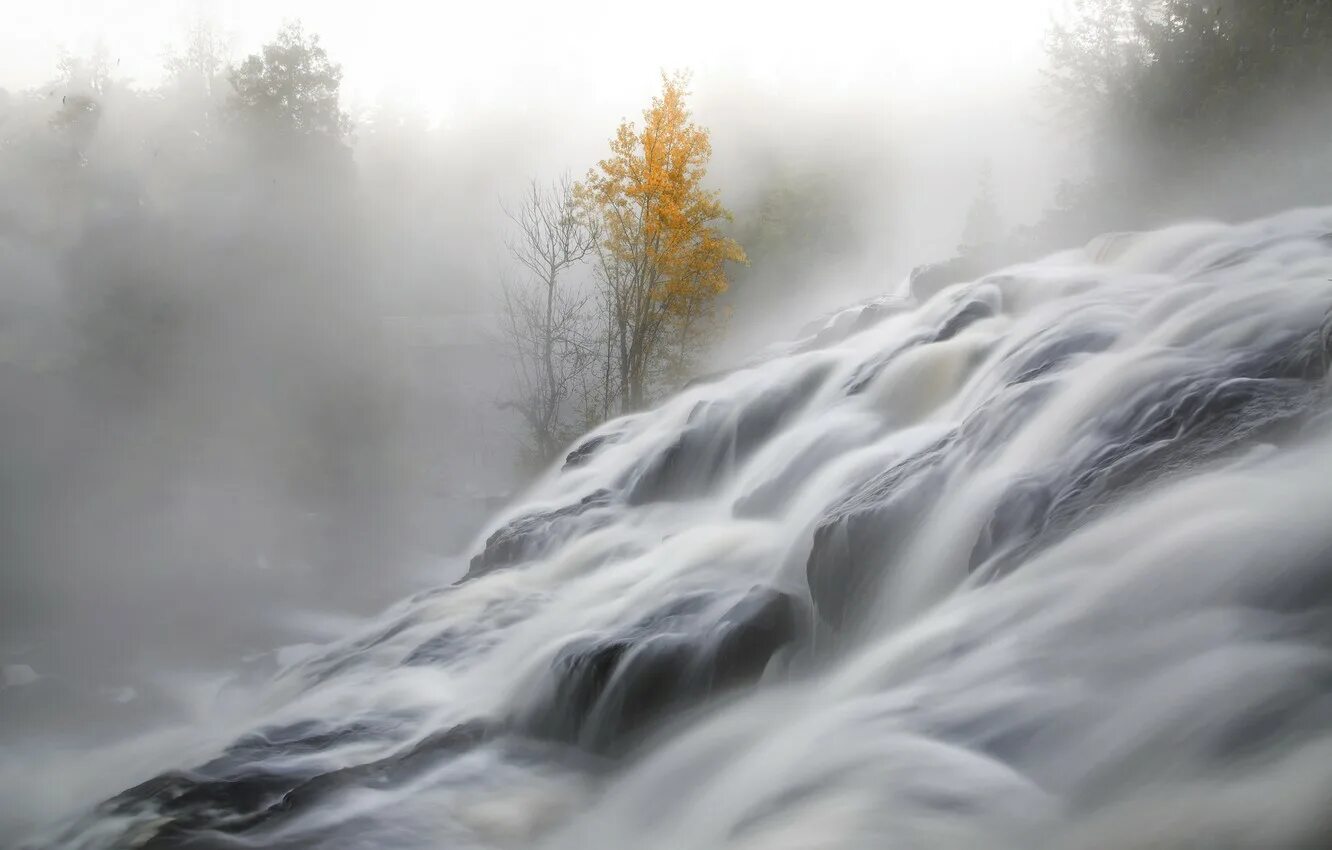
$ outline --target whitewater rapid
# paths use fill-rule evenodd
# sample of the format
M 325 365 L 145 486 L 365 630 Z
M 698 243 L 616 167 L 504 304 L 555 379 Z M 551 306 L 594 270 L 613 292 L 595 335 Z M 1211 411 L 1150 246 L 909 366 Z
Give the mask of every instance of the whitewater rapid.
M 1242 225 L 1199 224 L 1109 239 L 930 294 L 903 292 L 842 311 L 746 367 L 688 388 L 655 409 L 602 425 L 486 530 L 465 580 L 400 602 L 366 632 L 299 654 L 246 706 L 173 751 L 175 762 L 30 837 L 25 847 L 658 849 L 1323 847 L 1332 829 L 1332 438 L 1327 390 L 1332 308 L 1332 210 L 1304 210 Z

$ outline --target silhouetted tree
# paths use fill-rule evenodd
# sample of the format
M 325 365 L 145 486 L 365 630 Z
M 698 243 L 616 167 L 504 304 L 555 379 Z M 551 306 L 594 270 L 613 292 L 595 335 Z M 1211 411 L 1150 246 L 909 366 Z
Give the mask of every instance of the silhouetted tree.
M 1265 133 L 1276 116 L 1289 123 L 1311 108 L 1326 109 L 1324 99 L 1332 89 L 1332 5 L 1325 0 L 1076 0 L 1071 16 L 1053 26 L 1049 40 L 1049 87 L 1056 107 L 1084 128 L 1093 172 L 1088 184 L 1075 194 L 1082 199 L 1064 212 L 1099 229 L 1141 226 L 1185 214 L 1244 215 L 1316 199 L 1310 189 L 1325 181 L 1331 167 L 1323 143 L 1303 140 L 1317 129 L 1305 126 L 1275 150 Z M 1093 204 L 1095 215 L 1081 207 Z
M 566 178 L 547 188 L 533 181 L 517 206 L 504 208 L 514 230 L 507 242 L 510 255 L 523 270 L 523 278 L 504 287 L 502 304 L 504 327 L 513 367 L 515 395 L 507 404 L 521 415 L 530 438 L 529 456 L 536 465 L 545 465 L 581 429 L 582 423 L 575 421 L 574 397 L 584 383 L 584 373 L 595 365 L 597 349 L 587 338 L 589 294 L 578 292 L 567 278 L 570 270 L 594 253 L 598 237 L 596 223 L 580 220 L 571 182 Z
M 164 60 L 167 76 L 163 91 L 172 106 L 173 128 L 177 133 L 177 146 L 197 149 L 206 147 L 215 140 L 222 125 L 229 91 L 227 80 L 230 70 L 230 63 L 224 38 L 212 22 L 200 19 L 188 29 L 179 48 L 168 52 Z
M 169 79 L 179 89 L 188 94 L 198 93 L 205 98 L 212 98 L 227 77 L 228 61 L 225 40 L 214 24 L 201 19 L 190 27 L 179 50 L 171 53 L 166 57 L 165 64 Z
M 110 87 L 112 79 L 112 67 L 105 46 L 99 42 L 94 49 L 92 54 L 86 57 L 62 52 L 57 61 L 57 82 L 67 93 L 95 97 L 104 95 Z
M 290 137 L 317 138 L 339 143 L 344 141 L 351 129 L 350 117 L 340 109 L 339 92 L 342 75 L 341 66 L 330 61 L 317 35 L 304 33 L 300 22 L 285 25 L 272 43 L 264 45 L 260 53 L 249 56 L 229 74 L 233 90 L 232 104 L 236 114 L 246 123 L 264 133 Z

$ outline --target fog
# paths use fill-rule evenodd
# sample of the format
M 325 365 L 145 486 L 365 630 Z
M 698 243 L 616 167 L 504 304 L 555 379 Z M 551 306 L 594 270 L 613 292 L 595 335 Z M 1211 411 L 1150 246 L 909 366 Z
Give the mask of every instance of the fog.
M 1083 180 L 1101 147 L 1099 115 L 1059 121 L 1044 104 L 1045 30 L 1058 2 L 975 3 L 947 12 L 901 1 L 871 13 L 850 2 L 821 9 L 687 3 L 683 21 L 639 39 L 642 20 L 621 21 L 618 4 L 423 11 L 402 4 L 375 11 L 332 4 L 56 4 L 15 14 L 0 41 L 0 526 L 0 744 L 30 757 L 50 746 L 104 745 L 167 722 L 184 722 L 220 688 L 269 674 L 281 647 L 331 639 L 409 592 L 456 580 L 486 519 L 533 479 L 519 452 L 522 425 L 508 408 L 510 371 L 497 315 L 500 284 L 520 274 L 506 252 L 502 200 L 516 198 L 529 181 L 581 176 L 603 156 L 617 124 L 646 108 L 665 70 L 692 68 L 691 107 L 713 141 L 708 184 L 735 215 L 728 229 L 749 252 L 750 265 L 731 269 L 727 329 L 702 356 L 700 373 L 728 368 L 833 308 L 900 289 L 915 267 L 954 258 L 983 173 L 991 172 L 1002 237 L 1039 226 L 1063 184 Z M 326 149 L 270 144 L 228 121 L 225 73 L 203 80 L 169 73 L 164 57 L 183 55 L 192 28 L 211 27 L 228 62 L 241 60 L 298 17 L 343 68 L 342 102 L 354 125 L 345 144 Z M 1309 158 L 1325 146 L 1329 105 L 1298 102 L 1266 114 L 1242 147 L 1200 155 L 1197 168 L 1150 200 L 1142 190 L 1103 219 L 1124 230 L 1206 215 L 1235 219 L 1326 199 L 1327 159 Z M 1016 240 L 995 262 L 1021 260 L 1094 236 L 1102 221 Z M 1244 171 L 1254 151 L 1275 151 L 1292 166 L 1260 191 L 1211 177 Z M 756 237 L 774 196 L 799 211 L 768 241 Z M 1113 142 L 1129 171 L 1144 157 L 1128 137 Z M 103 69 L 90 91 L 88 67 Z

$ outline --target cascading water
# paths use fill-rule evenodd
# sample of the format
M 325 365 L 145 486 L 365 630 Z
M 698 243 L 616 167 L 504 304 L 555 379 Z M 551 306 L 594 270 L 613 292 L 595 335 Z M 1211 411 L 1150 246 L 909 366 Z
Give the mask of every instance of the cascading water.
M 368 632 L 290 663 L 236 727 L 203 730 L 188 760 L 31 839 L 31 846 L 178 848 L 634 848 L 1319 847 L 1332 832 L 1332 435 L 1326 394 L 1332 306 L 1332 210 L 1317 209 L 1237 226 L 1199 225 L 1119 238 L 946 289 L 923 301 L 902 296 L 850 309 L 751 366 L 686 390 L 655 410 L 605 424 L 492 526 L 464 581 L 401 602 Z

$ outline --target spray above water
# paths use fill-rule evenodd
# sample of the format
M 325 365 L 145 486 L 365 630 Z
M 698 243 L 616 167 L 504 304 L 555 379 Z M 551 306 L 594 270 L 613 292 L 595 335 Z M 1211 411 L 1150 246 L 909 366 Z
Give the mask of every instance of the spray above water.
M 291 660 L 241 719 L 200 732 L 169 769 L 35 834 L 26 847 L 639 848 L 1308 847 L 1326 833 L 1332 800 L 1332 527 L 1332 431 L 1326 394 L 1332 311 L 1332 210 L 1312 210 L 1236 226 L 1193 226 L 1117 238 L 936 292 L 886 298 L 841 312 L 749 366 L 686 390 L 657 409 L 602 425 L 489 529 L 464 581 L 402 601 L 366 632 Z

